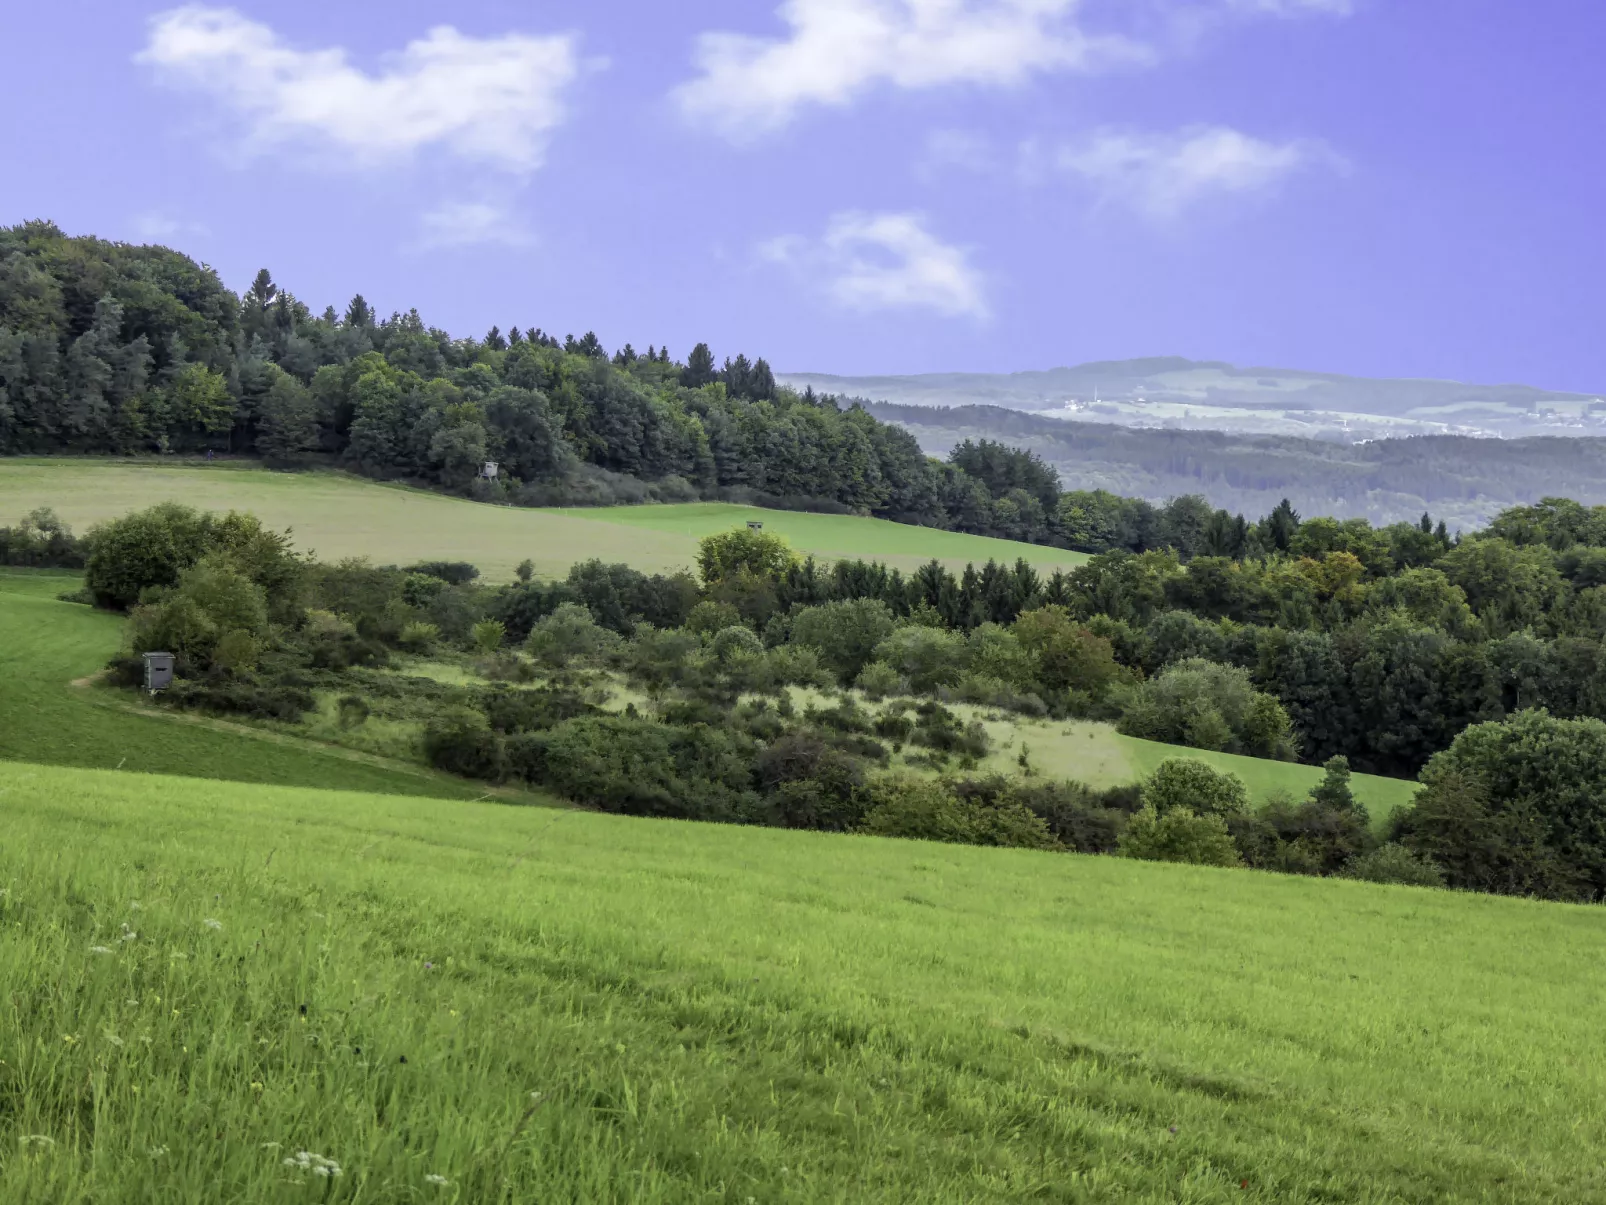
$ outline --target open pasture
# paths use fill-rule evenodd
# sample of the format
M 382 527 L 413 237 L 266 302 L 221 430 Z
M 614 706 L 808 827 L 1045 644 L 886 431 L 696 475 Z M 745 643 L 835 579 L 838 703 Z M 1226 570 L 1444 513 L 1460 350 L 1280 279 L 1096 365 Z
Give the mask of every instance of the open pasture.
M 35 507 L 50 506 L 80 534 L 91 525 L 163 501 L 176 500 L 201 509 L 250 511 L 272 529 L 293 529 L 296 547 L 328 560 L 364 555 L 379 564 L 444 559 L 472 562 L 491 581 L 511 580 L 515 566 L 528 557 L 542 577 L 563 576 L 574 562 L 596 557 L 654 573 L 693 567 L 698 539 L 756 518 L 789 539 L 799 551 L 830 560 L 852 556 L 879 559 L 909 571 L 936 557 L 956 569 L 971 561 L 1026 559 L 1044 569 L 1081 563 L 1086 556 L 1043 547 L 850 516 L 816 515 L 723 504 L 702 504 L 539 510 L 490 505 L 332 472 L 277 472 L 240 464 L 158 464 L 70 459 L 0 460 L 0 523 L 11 523 Z
M 1026 720 L 1008 716 L 999 720 L 982 719 L 995 746 L 982 768 L 1003 773 L 1019 773 L 1018 755 L 1026 747 L 1032 769 L 1047 779 L 1072 779 L 1099 788 L 1128 784 L 1148 778 L 1165 759 L 1182 757 L 1202 760 L 1219 770 L 1230 771 L 1244 780 L 1253 806 L 1264 804 L 1275 792 L 1286 792 L 1302 800 L 1324 776 L 1320 767 L 1165 744 L 1124 736 L 1110 724 L 1082 721 Z M 1356 773 L 1350 783 L 1357 801 L 1366 806 L 1374 823 L 1379 824 L 1394 810 L 1409 803 L 1419 786 L 1415 781 Z M 967 719 L 999 714 L 990 709 L 956 705 L 955 710 Z
M 95 1201 L 1082 1202 L 1603 1202 L 1606 1066 L 1597 1056 L 1597 1003 L 1606 986 L 1599 910 L 1444 892 L 1067 856 L 270 787 L 0 763 L 0 926 L 8 1007 L 0 1012 L 0 1198 L 74 1203 Z

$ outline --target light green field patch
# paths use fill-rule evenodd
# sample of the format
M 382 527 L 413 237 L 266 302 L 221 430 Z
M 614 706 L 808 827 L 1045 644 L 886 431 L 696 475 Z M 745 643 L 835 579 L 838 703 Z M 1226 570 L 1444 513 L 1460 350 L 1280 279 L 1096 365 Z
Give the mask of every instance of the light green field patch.
M 1275 792 L 1286 792 L 1302 800 L 1325 774 L 1320 767 L 1168 745 L 1116 734 L 1114 738 L 1126 750 L 1130 762 L 1140 776 L 1147 776 L 1165 759 L 1181 756 L 1197 758 L 1217 768 L 1238 774 L 1245 782 L 1253 801 L 1263 803 Z M 1419 785 L 1414 781 L 1355 773 L 1351 780 L 1351 790 L 1358 802 L 1365 805 L 1374 823 L 1380 823 L 1395 810 L 1410 803 Z
M 575 562 L 593 558 L 626 563 L 645 572 L 670 572 L 693 567 L 699 538 L 756 519 L 789 538 L 798 550 L 830 561 L 843 557 L 875 558 L 910 571 L 936 556 L 955 569 L 973 561 L 1025 559 L 1043 568 L 1080 564 L 1086 556 L 1037 546 L 849 516 L 812 515 L 719 504 L 539 510 L 489 505 L 333 472 L 277 472 L 238 465 L 130 463 L 67 459 L 0 460 L 0 524 L 9 524 L 36 507 L 50 506 L 76 530 L 162 501 L 178 501 L 201 509 L 249 511 L 275 530 L 291 529 L 299 551 L 313 551 L 323 561 L 365 556 L 376 563 L 408 564 L 423 560 L 460 560 L 475 564 L 490 582 L 511 580 L 516 565 L 529 558 L 540 577 L 562 577 Z
M 1029 762 L 1038 775 L 1049 780 L 1075 780 L 1096 788 L 1133 784 L 1151 775 L 1161 762 L 1170 758 L 1194 758 L 1243 778 L 1253 804 L 1262 805 L 1276 792 L 1286 792 L 1302 800 L 1324 776 L 1320 767 L 1163 744 L 1120 735 L 1112 725 L 1082 721 L 1052 721 L 1003 716 L 995 709 L 955 703 L 950 708 L 965 720 L 981 719 L 994 746 L 981 766 L 986 772 L 1020 773 L 1018 759 L 1022 746 L 1029 748 Z M 1350 784 L 1357 800 L 1366 806 L 1374 823 L 1379 825 L 1397 808 L 1409 804 L 1418 786 L 1414 781 L 1354 773 Z
M 8 1201 L 284 1202 L 289 1200 L 687 1202 L 1109 1203 L 1219 1205 L 1602 1202 L 1606 1062 L 1595 1056 L 1605 979 L 1598 909 L 1350 882 L 1026 852 L 0 764 L 0 981 L 4 982 L 0 1197 Z M 300 1150 L 339 1163 L 338 1180 L 299 1170 Z
M 1086 554 L 863 517 L 772 510 L 725 503 L 687 503 L 589 509 L 573 508 L 552 512 L 573 517 L 590 518 L 695 540 L 755 521 L 763 522 L 765 531 L 783 536 L 797 549 L 828 561 L 843 559 L 875 559 L 908 570 L 935 559 L 955 568 L 992 559 L 1011 564 L 1020 557 L 1043 570 L 1074 567 L 1089 560 Z

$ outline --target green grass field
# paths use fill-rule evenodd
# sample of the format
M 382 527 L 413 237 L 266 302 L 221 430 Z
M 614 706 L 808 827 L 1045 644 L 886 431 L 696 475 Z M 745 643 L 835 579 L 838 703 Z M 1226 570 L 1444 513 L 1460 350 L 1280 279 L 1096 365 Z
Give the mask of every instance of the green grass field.
M 787 1202 L 1588 1203 L 1606 1200 L 1606 1062 L 1598 1058 L 1598 1005 L 1606 986 L 1599 909 L 1306 878 L 390 797 L 243 785 L 0 763 L 0 978 L 0 1199 L 22 1202 Z M 341 1176 L 318 1176 L 312 1154 L 339 1164 Z
M 909 571 L 935 557 L 958 569 L 970 561 L 1025 559 L 1045 569 L 1082 563 L 1085 555 L 857 517 L 801 514 L 722 504 L 535 510 L 487 505 L 331 472 L 283 473 L 237 464 L 153 464 L 67 459 L 0 459 L 0 524 L 10 524 L 35 507 L 50 506 L 77 531 L 154 503 L 174 499 L 202 509 L 250 511 L 276 530 L 293 529 L 297 548 L 328 560 L 364 555 L 381 564 L 444 558 L 472 562 L 491 581 L 511 580 L 515 566 L 528 557 L 543 577 L 563 576 L 574 562 L 597 557 L 648 571 L 672 571 L 693 566 L 698 539 L 756 518 L 789 539 L 801 551 L 832 560 L 847 557 L 877 558 Z
M 483 787 L 410 766 L 368 759 L 308 742 L 278 738 L 240 726 L 169 712 L 139 713 L 126 693 L 71 683 L 96 675 L 120 648 L 123 619 L 85 606 L 57 601 L 56 594 L 77 589 L 82 580 L 75 574 L 0 569 L 0 758 L 72 766 L 110 768 L 228 780 L 460 798 L 484 795 Z
M 1287 792 L 1302 800 L 1323 777 L 1323 770 L 1318 767 L 1164 744 L 1120 735 L 1112 725 L 1077 721 L 1026 721 L 1008 717 L 1001 721 L 983 720 L 995 745 L 983 768 L 1006 773 L 1019 772 L 1016 759 L 1023 745 L 1029 748 L 1031 765 L 1045 778 L 1076 780 L 1098 788 L 1134 783 L 1150 776 L 1163 760 L 1179 757 L 1195 758 L 1243 778 L 1253 804 L 1259 806 L 1276 792 Z M 1350 784 L 1357 800 L 1366 806 L 1375 824 L 1380 824 L 1394 810 L 1409 803 L 1419 785 L 1414 781 L 1355 773 Z M 997 712 L 960 705 L 954 709 L 967 719 Z

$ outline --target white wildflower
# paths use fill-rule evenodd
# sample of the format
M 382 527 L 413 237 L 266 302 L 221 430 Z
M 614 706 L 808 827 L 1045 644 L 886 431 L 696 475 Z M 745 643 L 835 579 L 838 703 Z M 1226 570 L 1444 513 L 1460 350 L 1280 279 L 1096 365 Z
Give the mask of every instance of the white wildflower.
M 292 1167 L 302 1171 L 309 1171 L 316 1175 L 326 1178 L 334 1178 L 343 1175 L 342 1169 L 335 1160 L 302 1149 L 296 1155 L 282 1159 L 282 1164 L 287 1167 Z
M 223 927 L 221 922 L 212 918 L 206 918 L 202 923 L 208 928 L 215 931 L 221 931 Z
M 424 1176 L 425 1182 L 432 1185 L 443 1187 L 449 1187 L 451 1183 L 447 1177 L 437 1174 L 431 1173 Z
M 119 940 L 122 942 L 129 942 L 137 939 L 138 933 L 132 929 L 125 921 L 122 925 L 122 932 Z
M 104 946 L 97 945 L 89 948 L 89 952 L 98 955 L 109 955 L 113 953 L 111 949 Z
M 34 1134 L 32 1135 L 24 1135 L 19 1137 L 19 1144 L 25 1147 L 35 1146 L 42 1147 L 51 1147 L 55 1146 L 55 1140 L 47 1135 Z
M 153 1158 L 159 1158 L 169 1154 L 169 1147 L 165 1145 L 153 1146 L 148 1149 L 148 1154 Z

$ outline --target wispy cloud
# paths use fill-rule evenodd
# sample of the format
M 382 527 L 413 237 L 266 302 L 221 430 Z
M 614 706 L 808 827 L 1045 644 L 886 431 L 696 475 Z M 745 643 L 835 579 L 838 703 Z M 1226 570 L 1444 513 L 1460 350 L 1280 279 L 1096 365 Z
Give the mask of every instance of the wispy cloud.
M 210 234 L 209 228 L 202 224 L 174 217 L 159 211 L 148 211 L 135 216 L 132 222 L 133 230 L 139 238 L 154 242 L 159 242 L 184 237 L 201 237 Z
M 1121 37 L 1089 35 L 1073 20 L 1079 0 L 786 0 L 776 12 L 790 30 L 783 38 L 762 38 L 721 30 L 700 35 L 694 57 L 701 74 L 675 91 L 676 100 L 686 117 L 740 141 L 784 127 L 807 105 L 844 106 L 878 83 L 911 90 L 958 84 L 1000 87 L 1016 85 L 1041 72 L 1092 69 L 1148 56 L 1144 48 Z
M 830 301 L 848 311 L 927 310 L 946 316 L 985 319 L 989 313 L 982 276 L 972 265 L 967 250 L 941 241 L 930 230 L 920 214 L 844 212 L 833 216 L 823 236 L 815 240 L 791 235 L 768 242 L 760 250 L 762 258 L 796 269 L 803 278 L 818 283 Z
M 1132 208 L 1154 220 L 1167 221 L 1212 198 L 1253 196 L 1271 191 L 1294 173 L 1317 166 L 1343 167 L 1343 160 L 1322 143 L 1309 140 L 1269 142 L 1223 126 L 1199 126 L 1168 134 L 1104 130 L 1083 143 L 1063 146 L 1049 156 L 1049 165 L 1093 187 L 1104 203 Z
M 239 121 L 253 148 L 294 145 L 338 154 L 343 162 L 368 165 L 406 159 L 428 146 L 509 172 L 524 173 L 540 167 L 550 133 L 565 120 L 564 95 L 581 70 L 574 35 L 472 37 L 443 24 L 386 59 L 383 70 L 371 74 L 352 64 L 344 48 L 296 49 L 270 28 L 229 9 L 190 4 L 152 17 L 148 42 L 135 60 L 154 69 L 162 81 L 211 96 L 223 114 Z
M 449 201 L 422 215 L 420 220 L 421 234 L 420 246 L 424 248 L 456 248 L 480 245 L 498 245 L 506 247 L 526 247 L 534 242 L 533 236 L 521 225 L 505 205 L 486 201 Z

